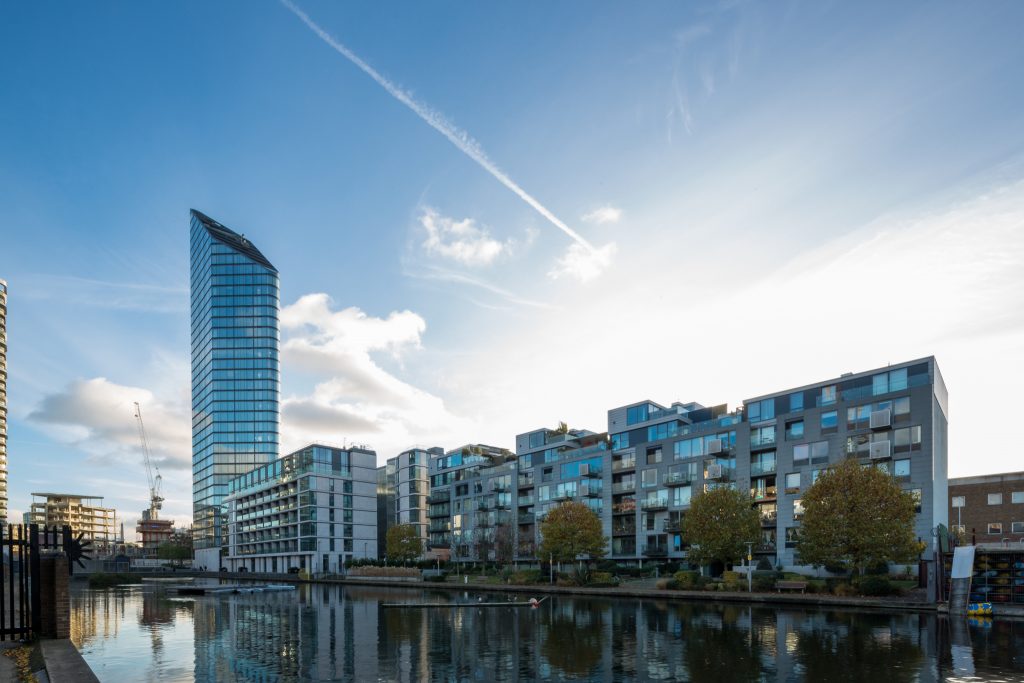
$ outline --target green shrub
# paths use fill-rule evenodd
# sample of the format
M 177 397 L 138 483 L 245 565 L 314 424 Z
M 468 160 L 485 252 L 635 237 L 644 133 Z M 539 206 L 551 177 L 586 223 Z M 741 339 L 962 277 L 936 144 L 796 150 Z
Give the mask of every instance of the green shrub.
M 447 572 L 443 572 L 437 573 L 425 574 L 422 579 L 427 582 L 437 582 L 442 583 L 447 581 Z
M 598 571 L 614 573 L 618 570 L 618 565 L 614 560 L 604 559 L 597 562 L 596 567 Z
M 723 574 L 723 590 L 732 591 L 738 591 L 745 590 L 747 584 L 746 577 L 738 572 L 732 571 L 725 571 Z
M 832 591 L 836 596 L 847 597 L 852 596 L 856 594 L 856 590 L 850 583 L 844 582 L 840 582 L 833 585 Z
M 879 561 L 868 566 L 864 572 L 866 575 L 883 576 L 887 576 L 889 573 L 889 566 L 887 562 L 883 561 Z
M 656 584 L 656 588 L 660 590 L 670 590 L 677 589 L 678 585 L 674 578 L 662 578 L 657 580 Z
M 617 565 L 614 571 L 617 576 L 625 576 L 633 578 L 636 578 L 641 576 L 643 572 L 639 567 Z
M 752 580 L 753 590 L 760 592 L 769 592 L 774 590 L 776 580 L 774 576 L 774 572 L 764 573 L 760 573 L 755 572 Z
M 697 571 L 687 570 L 682 570 L 675 573 L 673 577 L 680 589 L 689 590 L 697 589 L 700 576 Z
M 592 572 L 589 585 L 593 587 L 613 587 L 618 585 L 618 580 L 609 572 L 594 571 L 596 572 Z
M 545 582 L 546 576 L 538 569 L 529 569 L 513 572 L 509 578 L 509 583 L 513 585 L 530 585 Z
M 592 573 L 588 566 L 576 566 L 570 574 L 570 580 L 577 586 L 585 586 L 589 584 L 592 577 Z
M 888 596 L 893 592 L 891 583 L 887 576 L 875 575 L 865 575 L 858 580 L 856 588 L 861 595 L 877 597 L 882 596 Z
M 759 560 L 756 566 L 756 570 L 765 571 L 771 571 L 773 568 L 771 562 L 767 558 L 763 557 L 759 559 Z

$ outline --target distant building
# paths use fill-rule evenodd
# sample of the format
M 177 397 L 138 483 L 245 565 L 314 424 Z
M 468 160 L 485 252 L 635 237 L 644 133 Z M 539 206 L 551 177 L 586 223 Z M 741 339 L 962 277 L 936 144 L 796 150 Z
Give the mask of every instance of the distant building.
M 7 304 L 7 282 L 0 278 L 0 525 L 8 523 L 8 494 L 7 435 L 7 367 L 6 361 L 7 349 L 6 326 Z
M 386 534 L 388 529 L 396 523 L 395 486 L 396 469 L 394 464 L 389 462 L 377 468 L 377 542 L 378 554 L 377 559 L 384 560 L 386 555 Z
M 223 553 L 223 503 L 231 479 L 278 458 L 279 433 L 279 273 L 251 241 L 195 209 L 191 213 L 191 285 L 193 458 L 193 527 L 197 566 L 218 567 Z
M 115 509 L 101 506 L 103 496 L 97 496 L 63 493 L 31 493 L 32 501 L 29 514 L 29 524 L 70 526 L 75 534 L 82 533 L 83 539 L 92 541 L 94 552 L 101 553 L 112 549 L 119 539 Z
M 337 448 L 313 444 L 242 475 L 230 482 L 225 500 L 228 518 L 228 552 L 223 565 L 232 571 L 283 572 L 295 567 L 314 574 L 342 572 L 343 563 L 350 558 L 377 558 L 377 474 L 375 451 L 361 447 Z
M 1024 542 L 1024 471 L 949 479 L 949 525 L 952 530 L 959 531 L 966 543 L 1002 543 L 1005 539 L 1017 543 Z
M 426 555 L 428 536 L 427 505 L 426 501 L 429 490 L 429 479 L 428 470 L 431 457 L 441 457 L 445 451 L 440 447 L 421 448 L 415 447 L 402 452 L 398 456 L 389 459 L 384 467 L 384 504 L 394 508 L 385 510 L 378 518 L 378 525 L 382 516 L 386 525 L 378 527 L 379 551 L 383 557 L 386 552 L 386 533 L 391 526 L 409 524 L 415 526 L 419 532 Z
M 148 509 L 142 511 L 142 516 L 137 523 L 136 532 L 139 536 L 141 551 L 145 557 L 156 557 L 159 546 L 170 540 L 173 534 L 173 520 L 165 519 L 152 519 Z

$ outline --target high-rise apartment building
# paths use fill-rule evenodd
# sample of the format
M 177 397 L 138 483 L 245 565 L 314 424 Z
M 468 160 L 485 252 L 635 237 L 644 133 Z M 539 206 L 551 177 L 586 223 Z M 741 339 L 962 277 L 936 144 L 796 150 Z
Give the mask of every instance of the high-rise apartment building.
M 7 439 L 7 367 L 6 363 L 7 351 L 6 326 L 7 306 L 7 282 L 0 278 L 0 525 L 7 523 L 8 511 L 8 494 Z
M 384 510 L 385 527 L 377 529 L 382 539 L 381 552 L 386 552 L 386 529 L 396 524 L 411 524 L 417 528 L 426 554 L 428 540 L 427 497 L 429 490 L 429 480 L 428 471 L 431 458 L 443 456 L 444 450 L 440 447 L 413 447 L 388 460 L 384 468 L 384 504 L 393 506 L 393 510 Z
M 223 536 L 223 502 L 231 480 L 277 458 L 279 438 L 279 272 L 250 240 L 196 210 L 191 211 L 190 259 L 191 265 L 192 389 L 193 439 L 193 529 L 196 564 L 216 568 L 226 548 Z

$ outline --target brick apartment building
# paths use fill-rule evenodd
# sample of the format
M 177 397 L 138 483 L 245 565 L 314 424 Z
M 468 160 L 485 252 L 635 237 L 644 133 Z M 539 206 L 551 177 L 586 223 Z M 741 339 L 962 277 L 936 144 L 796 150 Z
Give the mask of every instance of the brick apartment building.
M 1015 542 L 1024 541 L 1024 471 L 949 479 L 949 524 L 951 529 L 963 532 L 965 541 L 979 543 L 998 543 L 1006 539 Z

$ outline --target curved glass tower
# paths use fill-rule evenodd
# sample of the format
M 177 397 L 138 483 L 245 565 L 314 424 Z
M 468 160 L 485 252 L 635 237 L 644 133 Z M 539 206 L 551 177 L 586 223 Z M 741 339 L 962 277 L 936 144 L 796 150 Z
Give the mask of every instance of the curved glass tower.
M 220 548 L 226 545 L 222 529 L 222 504 L 231 480 L 277 458 L 279 435 L 279 283 L 277 270 L 249 240 L 198 211 L 191 210 L 191 306 L 193 453 L 193 535 L 197 564 L 216 568 Z
M 7 395 L 6 391 L 7 377 L 6 355 L 7 351 L 6 328 L 7 300 L 7 284 L 5 280 L 0 279 L 0 525 L 7 523 L 8 509 L 7 456 L 6 442 L 7 438 Z

